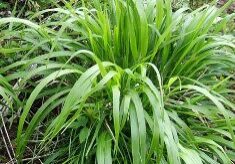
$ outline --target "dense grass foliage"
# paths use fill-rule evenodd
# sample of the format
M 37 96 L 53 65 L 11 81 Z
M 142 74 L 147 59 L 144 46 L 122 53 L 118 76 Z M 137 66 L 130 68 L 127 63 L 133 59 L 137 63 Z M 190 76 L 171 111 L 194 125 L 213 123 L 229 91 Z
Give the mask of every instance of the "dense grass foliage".
M 220 17 L 221 13 L 234 1 L 231 0 L 219 9 L 214 6 L 204 6 L 194 11 L 182 7 L 173 13 L 170 0 L 116 0 L 104 1 L 94 0 L 90 2 L 84 2 L 78 7 L 73 7 L 72 3 L 65 2 L 65 8 L 54 8 L 44 10 L 35 14 L 27 20 L 13 17 L 0 19 L 0 39 L 1 43 L 0 52 L 1 57 L 0 78 L 1 111 L 11 120 L 19 119 L 16 140 L 15 158 L 21 163 L 30 150 L 34 160 L 39 158 L 46 163 L 103 163 L 152 163 L 171 164 L 232 163 L 235 159 L 235 55 L 235 37 L 222 32 L 228 21 L 234 18 L 234 13 L 225 17 Z

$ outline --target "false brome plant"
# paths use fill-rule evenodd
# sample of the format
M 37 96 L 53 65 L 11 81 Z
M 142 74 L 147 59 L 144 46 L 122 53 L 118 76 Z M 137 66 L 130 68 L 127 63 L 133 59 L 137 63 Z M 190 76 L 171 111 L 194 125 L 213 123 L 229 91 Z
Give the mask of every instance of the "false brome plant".
M 194 11 L 184 7 L 172 13 L 171 0 L 116 0 L 104 1 L 94 0 L 90 2 L 84 2 L 82 7 L 74 7 L 69 3 L 65 2 L 65 8 L 48 9 L 37 13 L 28 20 L 16 18 L 1 18 L 0 22 L 2 30 L 1 39 L 7 43 L 0 49 L 1 54 L 10 57 L 15 54 L 19 56 L 11 64 L 1 68 L 0 94 L 10 109 L 20 114 L 16 142 L 16 158 L 21 163 L 28 145 L 32 144 L 31 139 L 37 140 L 34 152 L 35 156 L 47 153 L 48 155 L 44 157 L 45 163 L 57 162 L 72 163 L 126 163 L 167 163 L 174 164 L 231 163 L 235 158 L 235 138 L 234 133 L 235 119 L 234 88 L 235 52 L 234 38 L 220 33 L 227 21 L 235 15 L 218 19 L 223 10 L 231 4 L 231 0 L 226 5 L 219 9 L 213 6 L 204 6 Z M 47 15 L 44 19 L 41 15 Z

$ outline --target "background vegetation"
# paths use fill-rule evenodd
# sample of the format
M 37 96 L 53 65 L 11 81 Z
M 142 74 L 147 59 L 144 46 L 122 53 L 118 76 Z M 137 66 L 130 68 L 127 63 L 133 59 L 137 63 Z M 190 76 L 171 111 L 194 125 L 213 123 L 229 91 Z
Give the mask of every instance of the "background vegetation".
M 8 162 L 23 163 L 129 163 L 190 164 L 213 163 L 233 163 L 235 158 L 235 41 L 233 23 L 235 13 L 226 14 L 227 9 L 233 4 L 232 0 L 219 7 L 215 5 L 203 5 L 190 2 L 185 5 L 180 2 L 168 0 L 121 0 L 101 1 L 97 0 L 87 1 L 36 1 L 26 0 L 1 3 L 2 17 L 0 21 L 0 79 L 1 149 L 0 161 L 4 163 Z

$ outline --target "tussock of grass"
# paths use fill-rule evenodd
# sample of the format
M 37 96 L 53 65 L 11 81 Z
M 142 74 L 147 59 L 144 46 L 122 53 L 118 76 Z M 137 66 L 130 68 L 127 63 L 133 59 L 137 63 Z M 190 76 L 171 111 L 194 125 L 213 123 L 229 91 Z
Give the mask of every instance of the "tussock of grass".
M 18 56 L 11 64 L 0 68 L 0 96 L 14 113 L 20 113 L 16 143 L 17 147 L 16 151 L 17 159 L 21 163 L 27 146 L 32 138 L 39 141 L 36 145 L 34 154 L 41 155 L 50 152 L 44 159 L 45 163 L 59 162 L 72 163 L 87 163 L 96 161 L 100 163 L 169 163 L 173 164 L 182 163 L 192 164 L 209 163 L 231 163 L 234 159 L 235 143 L 234 130 L 235 122 L 234 85 L 235 55 L 234 57 L 235 46 L 230 37 L 220 33 L 228 19 L 225 18 L 216 23 L 218 16 L 233 2 L 230 0 L 221 10 L 213 6 L 204 6 L 191 12 L 185 7 L 172 13 L 171 0 L 127 0 L 114 0 L 102 2 L 95 0 L 91 2 L 84 2 L 82 7 L 75 8 L 69 3 L 65 3 L 65 8 L 48 9 L 37 13 L 28 20 L 10 17 L 0 19 L 0 26 L 2 30 L 0 38 L 5 40 L 5 44 L 0 49 L 0 54 L 10 58 L 13 54 Z M 38 23 L 34 23 L 42 15 L 48 15 Z M 19 100 L 19 95 L 25 95 Z

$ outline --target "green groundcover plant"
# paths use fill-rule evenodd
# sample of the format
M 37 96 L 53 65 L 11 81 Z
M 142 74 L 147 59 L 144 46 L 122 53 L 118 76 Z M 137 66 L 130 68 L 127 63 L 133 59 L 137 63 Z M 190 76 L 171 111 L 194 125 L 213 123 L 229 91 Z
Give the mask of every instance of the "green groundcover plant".
M 229 15 L 223 18 L 219 16 L 234 0 L 229 1 L 220 9 L 210 5 L 191 11 L 187 8 L 182 8 L 172 13 L 171 0 L 114 0 L 104 1 L 94 0 L 84 2 L 77 7 L 73 7 L 71 3 L 65 2 L 65 7 L 44 10 L 35 14 L 27 20 L 13 17 L 0 19 L 0 37 L 1 43 L 0 52 L 2 63 L 0 70 L 0 79 L 1 111 L 9 112 L 7 116 L 15 119 L 19 116 L 16 140 L 15 158 L 20 164 L 31 150 L 32 161 L 40 158 L 45 163 L 97 163 L 101 164 L 120 163 L 143 163 L 176 164 L 180 163 L 193 164 L 211 163 L 215 164 L 220 163 L 228 164 L 235 160 L 235 54 L 235 41 L 234 37 L 223 32 L 226 22 L 232 19 L 235 15 Z

